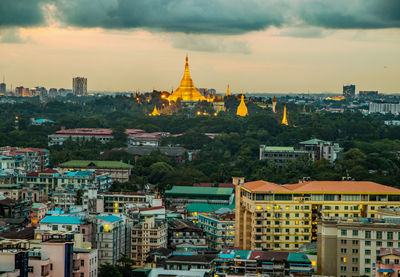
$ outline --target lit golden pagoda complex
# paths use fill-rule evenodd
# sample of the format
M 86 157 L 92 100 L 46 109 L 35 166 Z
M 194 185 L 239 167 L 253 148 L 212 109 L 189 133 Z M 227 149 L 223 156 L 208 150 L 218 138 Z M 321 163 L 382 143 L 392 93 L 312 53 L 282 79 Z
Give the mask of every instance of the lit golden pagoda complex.
M 244 101 L 244 96 L 242 93 L 241 97 L 241 101 L 237 109 L 237 115 L 240 116 L 244 117 L 248 115 L 248 110 Z
M 207 100 L 195 87 L 193 83 L 192 79 L 190 75 L 188 60 L 188 58 L 186 55 L 186 61 L 184 75 L 181 81 L 180 85 L 177 90 L 172 93 L 168 98 L 169 101 L 175 101 L 175 102 L 179 99 L 181 99 L 181 101 L 205 101 Z

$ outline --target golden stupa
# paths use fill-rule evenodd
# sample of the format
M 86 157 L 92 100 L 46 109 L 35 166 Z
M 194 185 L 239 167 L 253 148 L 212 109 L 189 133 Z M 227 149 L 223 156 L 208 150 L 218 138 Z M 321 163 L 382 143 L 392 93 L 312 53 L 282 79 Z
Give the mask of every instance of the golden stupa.
M 288 125 L 287 117 L 286 110 L 286 104 L 284 107 L 284 111 L 282 120 L 282 124 L 284 125 Z
M 272 100 L 272 109 L 275 114 L 276 112 L 276 107 L 277 101 L 275 97 L 275 95 Z
M 226 96 L 231 96 L 229 83 L 227 87 L 227 91 L 225 95 Z
M 159 116 L 160 114 L 158 111 L 156 106 L 154 106 L 154 109 L 152 113 L 148 115 L 153 116 Z
M 181 98 L 181 101 L 205 101 L 206 99 L 195 87 L 191 78 L 189 70 L 188 58 L 186 55 L 186 61 L 184 75 L 181 81 L 180 85 L 177 90 L 172 93 L 168 98 L 169 101 L 176 101 Z
M 241 101 L 237 109 L 237 115 L 244 117 L 248 115 L 248 110 L 245 104 L 244 100 L 244 96 L 242 93 L 241 97 Z

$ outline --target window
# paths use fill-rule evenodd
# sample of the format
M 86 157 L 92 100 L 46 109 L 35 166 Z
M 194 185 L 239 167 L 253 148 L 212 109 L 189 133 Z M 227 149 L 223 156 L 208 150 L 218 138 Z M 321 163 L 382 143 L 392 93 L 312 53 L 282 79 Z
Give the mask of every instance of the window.
M 358 245 L 358 240 L 352 240 L 352 244 L 354 245 Z
M 345 248 L 341 248 L 341 253 L 347 253 L 347 249 Z
M 386 259 L 384 260 L 385 264 L 389 264 L 390 263 L 390 259 Z
M 371 263 L 371 259 L 367 258 L 366 260 L 365 258 L 365 264 L 370 264 Z
M 370 273 L 371 272 L 371 268 L 365 268 L 365 273 Z
M 346 245 L 347 244 L 347 240 L 342 239 L 341 242 L 342 245 Z
M 352 267 L 352 272 L 358 272 L 358 267 Z
M 80 274 L 80 277 L 84 277 L 84 273 L 82 271 Z
M 353 236 L 358 236 L 358 230 L 353 230 L 352 232 Z
M 58 229 L 58 225 L 53 225 L 52 228 L 52 230 L 57 231 Z
M 352 258 L 352 263 L 358 263 L 358 258 Z
M 347 230 L 341 230 L 341 235 L 343 236 L 347 236 Z
M 393 247 L 393 242 L 387 242 L 387 247 Z
M 387 232 L 387 239 L 389 240 L 393 240 L 393 232 Z
M 376 234 L 376 238 L 378 239 L 382 239 L 383 235 L 382 237 L 382 231 L 377 231 Z
M 358 249 L 352 249 L 352 253 L 354 254 L 358 253 Z
M 81 262 L 81 266 L 82 266 L 86 265 L 83 263 L 86 261 L 82 260 L 79 262 Z
M 335 210 L 339 210 L 339 206 L 335 206 Z
M 371 241 L 365 241 L 365 245 L 368 246 L 370 246 L 371 245 Z
M 394 259 L 394 264 L 399 264 L 399 259 Z
M 376 241 L 376 246 L 379 247 L 377 246 L 382 246 L 382 241 Z
M 371 238 L 371 231 L 365 231 L 365 238 L 369 238 L 367 239 Z
M 340 269 L 340 271 L 345 272 L 347 270 L 346 266 L 341 266 Z

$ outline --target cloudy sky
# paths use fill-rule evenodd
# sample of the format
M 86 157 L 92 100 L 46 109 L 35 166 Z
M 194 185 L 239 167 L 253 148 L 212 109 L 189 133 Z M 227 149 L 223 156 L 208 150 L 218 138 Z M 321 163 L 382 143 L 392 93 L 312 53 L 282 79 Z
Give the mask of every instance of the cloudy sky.
M 8 88 L 13 85 L 71 88 L 73 76 L 87 76 L 89 90 L 98 91 L 170 90 L 178 86 L 183 73 L 185 55 L 189 55 L 192 76 L 197 87 L 215 88 L 222 93 L 229 82 L 232 92 L 340 92 L 343 84 L 355 83 L 358 90 L 377 90 L 387 93 L 400 93 L 400 0 L 395 0 L 0 0 L 0 76 L 5 75 Z

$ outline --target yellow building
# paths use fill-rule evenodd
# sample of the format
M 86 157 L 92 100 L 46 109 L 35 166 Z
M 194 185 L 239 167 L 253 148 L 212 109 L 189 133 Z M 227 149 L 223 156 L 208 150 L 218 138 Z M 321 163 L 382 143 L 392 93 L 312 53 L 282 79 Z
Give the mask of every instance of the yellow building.
M 244 101 L 244 96 L 242 93 L 241 97 L 241 101 L 237 109 L 237 115 L 244 117 L 248 115 L 248 110 Z
M 258 181 L 243 183 L 243 178 L 234 178 L 236 202 L 235 215 L 235 246 L 241 249 L 252 250 L 272 249 L 277 250 L 294 250 L 299 248 L 302 244 L 317 240 L 317 221 L 323 217 L 329 217 L 355 219 L 360 218 L 376 218 L 380 206 L 400 206 L 400 190 L 395 188 L 382 185 L 373 182 L 363 181 L 311 181 L 288 185 L 280 185 L 263 181 Z
M 172 93 L 168 98 L 169 101 L 175 101 L 175 102 L 179 99 L 181 99 L 181 101 L 206 101 L 206 99 L 195 87 L 191 78 L 189 70 L 188 58 L 186 55 L 186 61 L 184 75 L 181 81 L 180 85 L 177 90 Z

